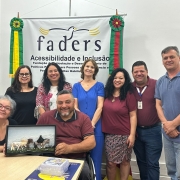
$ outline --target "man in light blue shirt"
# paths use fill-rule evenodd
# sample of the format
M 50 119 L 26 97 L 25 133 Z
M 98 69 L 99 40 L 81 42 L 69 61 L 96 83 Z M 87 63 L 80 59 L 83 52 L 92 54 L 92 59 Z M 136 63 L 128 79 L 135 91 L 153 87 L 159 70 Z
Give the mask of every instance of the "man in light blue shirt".
M 174 46 L 170 46 L 166 48 L 161 52 L 163 64 L 167 71 L 166 74 L 159 79 L 156 84 L 155 94 L 156 102 L 156 107 L 158 114 L 159 117 L 163 125 L 163 138 L 166 164 L 168 173 L 172 180 L 180 180 L 180 57 L 178 48 Z

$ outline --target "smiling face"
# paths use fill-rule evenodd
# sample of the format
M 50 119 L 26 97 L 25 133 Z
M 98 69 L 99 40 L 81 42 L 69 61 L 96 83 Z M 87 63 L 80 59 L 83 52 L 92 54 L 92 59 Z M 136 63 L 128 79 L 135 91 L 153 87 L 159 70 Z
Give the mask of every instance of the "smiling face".
M 60 76 L 60 74 L 58 70 L 54 65 L 50 65 L 48 68 L 47 72 L 47 76 L 49 80 L 50 80 L 52 84 L 54 83 L 58 83 Z
M 11 106 L 10 101 L 9 101 L 5 99 L 1 99 L 0 102 L 0 119 L 8 119 L 6 118 L 10 117 L 11 111 Z
M 70 119 L 72 117 L 74 109 L 74 99 L 72 95 L 70 94 L 60 94 L 62 95 L 58 95 L 57 100 L 57 110 L 59 113 L 62 119 L 65 120 Z
M 28 84 L 30 81 L 31 80 L 31 76 L 29 70 L 26 68 L 22 68 L 21 70 L 20 68 L 19 75 L 19 82 L 22 84 Z
M 163 64 L 167 71 L 171 72 L 176 71 L 180 70 L 179 69 L 180 58 L 176 51 L 174 50 L 170 50 L 170 51 L 164 54 L 162 54 L 162 58 Z
M 92 76 L 93 77 L 94 72 L 95 74 L 95 68 L 92 62 L 90 61 L 85 64 L 83 72 L 84 72 L 84 76 Z
M 122 72 L 118 72 L 114 77 L 113 84 L 115 88 L 115 89 L 119 89 L 124 85 L 125 81 L 124 73 Z
M 148 71 L 146 70 L 144 65 L 139 65 L 141 66 L 134 66 L 133 69 L 132 74 L 135 81 L 138 86 L 145 86 L 147 82 L 148 75 Z

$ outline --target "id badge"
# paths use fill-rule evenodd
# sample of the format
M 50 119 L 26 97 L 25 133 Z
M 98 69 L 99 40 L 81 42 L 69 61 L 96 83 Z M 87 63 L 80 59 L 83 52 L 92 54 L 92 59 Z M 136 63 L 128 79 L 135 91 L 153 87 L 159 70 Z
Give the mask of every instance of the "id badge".
M 138 105 L 137 103 L 138 106 L 138 109 L 143 109 L 142 101 L 138 101 Z

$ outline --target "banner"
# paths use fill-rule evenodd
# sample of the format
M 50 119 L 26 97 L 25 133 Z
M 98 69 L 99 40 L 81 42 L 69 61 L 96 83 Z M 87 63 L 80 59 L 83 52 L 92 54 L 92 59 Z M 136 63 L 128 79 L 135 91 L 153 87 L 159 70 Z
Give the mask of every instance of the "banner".
M 110 39 L 111 29 L 109 24 L 110 16 L 108 17 L 86 17 L 76 18 L 48 19 L 23 19 L 24 25 L 23 33 L 24 33 L 23 41 L 24 45 L 24 64 L 30 66 L 33 74 L 33 81 L 35 86 L 39 85 L 41 81 L 43 72 L 45 68 L 49 62 L 55 62 L 59 64 L 63 71 L 66 77 L 66 81 L 70 82 L 72 85 L 76 82 L 80 81 L 80 68 L 84 61 L 90 57 L 96 61 L 99 68 L 99 72 L 97 76 L 97 80 L 102 82 L 105 84 L 109 74 L 109 59 Z

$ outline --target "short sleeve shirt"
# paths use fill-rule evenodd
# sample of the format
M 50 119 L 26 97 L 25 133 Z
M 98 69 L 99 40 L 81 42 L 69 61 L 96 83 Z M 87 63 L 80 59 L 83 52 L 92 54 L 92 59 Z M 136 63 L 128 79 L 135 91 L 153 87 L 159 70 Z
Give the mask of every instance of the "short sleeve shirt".
M 76 115 L 76 117 L 67 121 L 63 121 L 58 118 L 57 114 L 57 110 L 56 109 L 54 110 L 48 111 L 42 114 L 38 120 L 37 124 L 40 125 L 56 125 L 56 144 L 58 144 L 64 142 L 67 144 L 74 144 L 79 143 L 87 136 L 94 135 L 94 131 L 92 127 L 91 122 L 88 116 L 81 112 L 75 111 Z M 59 157 L 66 158 L 83 158 L 85 155 L 85 153 L 75 153 L 73 154 L 62 155 Z
M 119 135 L 129 135 L 130 133 L 130 112 L 136 110 L 137 108 L 136 100 L 134 94 L 130 93 L 128 93 L 126 99 L 124 100 L 120 100 L 118 96 L 117 98 L 116 96 L 115 101 L 112 101 L 113 98 L 106 98 L 104 102 L 103 108 L 102 119 L 102 131 L 105 133 Z
M 162 106 L 163 111 L 165 116 L 168 121 L 170 121 L 177 117 L 180 113 L 180 71 L 176 76 L 171 79 L 169 78 L 167 73 L 158 80 L 156 84 L 155 94 L 155 98 L 161 100 Z M 180 135 L 176 138 L 169 138 L 163 131 L 164 136 L 169 139 L 173 140 L 175 142 L 180 142 Z M 180 126 L 178 126 L 177 128 L 179 132 L 180 130 Z

